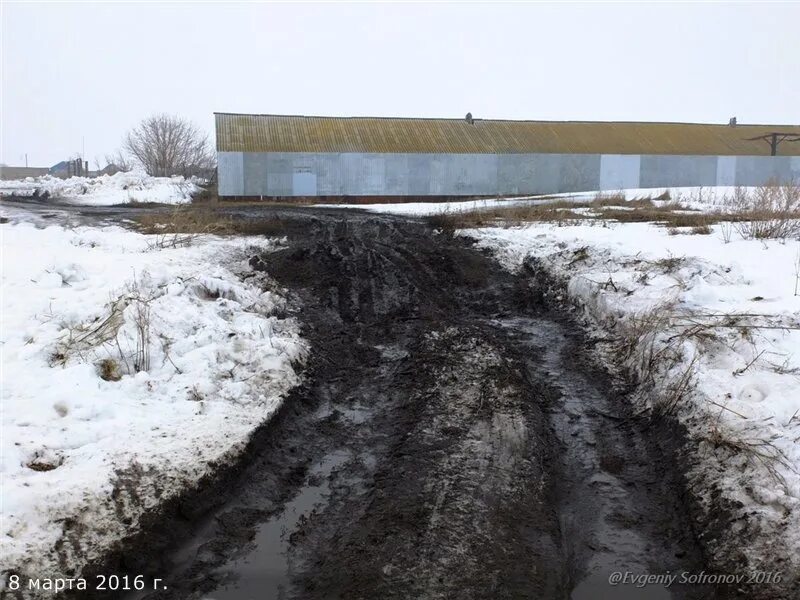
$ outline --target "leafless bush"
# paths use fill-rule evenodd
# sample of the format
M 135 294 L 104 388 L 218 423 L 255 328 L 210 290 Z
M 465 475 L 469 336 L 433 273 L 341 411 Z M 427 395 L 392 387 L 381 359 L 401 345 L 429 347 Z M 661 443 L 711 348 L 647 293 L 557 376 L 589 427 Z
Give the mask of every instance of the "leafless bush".
M 686 356 L 686 343 L 709 344 L 719 340 L 719 329 L 744 327 L 745 315 L 686 315 L 674 313 L 674 304 L 664 304 L 634 315 L 620 324 L 613 350 L 617 359 L 628 370 L 628 376 L 639 384 L 641 393 L 650 395 L 654 414 L 662 417 L 674 412 L 695 386 L 696 363 L 697 355 Z M 755 327 L 771 325 L 755 323 Z
M 146 296 L 140 288 L 138 281 L 134 280 L 121 295 L 107 304 L 108 314 L 87 325 L 79 325 L 67 328 L 67 335 L 57 344 L 51 359 L 52 364 L 65 364 L 71 358 L 76 357 L 96 365 L 100 377 L 109 381 L 119 380 L 124 372 L 131 373 L 150 370 L 150 304 L 158 294 Z M 120 332 L 126 320 L 126 313 L 131 316 L 135 331 L 135 350 L 131 350 L 125 339 L 120 340 Z M 107 355 L 98 361 L 98 353 Z
M 124 154 L 123 152 L 118 150 L 114 153 L 105 155 L 104 159 L 106 164 L 105 168 L 108 174 L 112 175 L 116 172 L 128 172 L 132 170 L 133 166 L 131 159 Z
M 721 409 L 717 419 L 713 420 L 709 428 L 709 434 L 703 439 L 716 449 L 722 449 L 733 455 L 742 455 L 750 462 L 756 462 L 762 465 L 769 475 L 785 492 L 789 493 L 789 487 L 785 478 L 780 472 L 781 468 L 797 473 L 796 469 L 785 452 L 768 439 L 753 437 L 747 438 L 734 432 L 729 428 L 723 428 L 720 423 L 720 417 L 723 410 L 733 411 L 722 405 L 717 404 Z
M 139 297 L 135 299 L 133 319 L 136 329 L 137 334 L 136 341 L 136 348 L 133 362 L 135 372 L 148 371 L 150 367 L 150 310 L 149 301 L 143 298 Z
M 72 356 L 84 356 L 86 352 L 115 340 L 121 327 L 124 323 L 124 311 L 129 305 L 131 300 L 126 294 L 108 304 L 109 313 L 106 317 L 89 325 L 80 325 L 67 328 L 67 335 L 57 346 L 55 351 L 51 358 L 52 363 L 64 363 Z
M 798 250 L 795 258 L 794 267 L 795 282 L 794 283 L 794 296 L 798 296 L 800 292 L 800 246 L 798 246 Z
M 739 193 L 732 201 L 740 211 L 740 220 L 736 224 L 737 231 L 745 239 L 788 239 L 800 237 L 800 184 L 795 181 L 782 184 L 772 182 L 757 188 L 749 197 Z
M 157 114 L 145 119 L 126 135 L 123 145 L 124 150 L 152 176 L 185 175 L 207 175 L 214 165 L 214 154 L 207 135 L 189 121 L 175 115 Z
M 701 224 L 691 228 L 690 233 L 693 235 L 711 235 L 711 230 L 708 224 Z
M 732 236 L 735 227 L 733 223 L 729 221 L 722 221 L 719 225 L 720 232 L 724 243 L 730 243 Z

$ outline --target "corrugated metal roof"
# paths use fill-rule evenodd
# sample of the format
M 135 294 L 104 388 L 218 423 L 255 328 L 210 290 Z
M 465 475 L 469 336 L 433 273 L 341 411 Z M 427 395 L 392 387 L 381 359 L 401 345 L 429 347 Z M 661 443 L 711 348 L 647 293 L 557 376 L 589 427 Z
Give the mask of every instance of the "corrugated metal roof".
M 520 121 L 475 119 L 472 124 L 463 119 L 376 118 L 370 117 L 318 117 L 216 113 L 216 138 L 218 151 L 271 152 L 462 153 L 573 153 L 725 155 L 770 155 L 770 148 L 766 142 L 746 139 L 778 131 L 800 135 L 800 126 L 774 125 L 728 125 L 677 123 Z M 784 142 L 778 146 L 778 155 L 800 155 L 800 142 Z

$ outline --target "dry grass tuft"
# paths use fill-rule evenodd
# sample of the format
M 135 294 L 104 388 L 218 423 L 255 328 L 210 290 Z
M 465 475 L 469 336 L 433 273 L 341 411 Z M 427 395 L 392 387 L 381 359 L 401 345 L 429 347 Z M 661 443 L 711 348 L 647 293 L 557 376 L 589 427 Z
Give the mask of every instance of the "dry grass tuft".
M 138 230 L 143 233 L 155 235 L 154 248 L 171 248 L 189 245 L 199 235 L 254 235 L 281 236 L 286 234 L 287 227 L 285 222 L 277 217 L 244 218 L 234 219 L 210 206 L 195 206 L 179 207 L 167 213 L 161 212 L 141 215 L 135 218 Z
M 142 233 L 153 234 L 224 234 L 232 231 L 232 220 L 228 217 L 221 215 L 214 209 L 193 207 L 178 207 L 167 213 L 161 212 L 144 214 L 135 218 L 139 229 Z
M 736 227 L 738 233 L 745 239 L 783 239 L 800 238 L 800 184 L 796 180 L 782 184 L 773 181 L 766 185 L 758 187 L 749 198 L 737 192 L 731 202 L 739 212 Z
M 502 227 L 517 225 L 528 222 L 548 222 L 562 225 L 578 223 L 586 217 L 571 210 L 577 205 L 573 203 L 567 203 L 568 209 L 560 202 L 556 204 L 536 205 L 520 205 L 462 212 L 443 212 L 427 217 L 428 223 L 434 227 L 450 233 L 456 229 L 465 228 L 497 226 Z
M 122 374 L 119 363 L 112 358 L 101 359 L 97 365 L 100 378 L 106 381 L 118 381 L 122 378 Z

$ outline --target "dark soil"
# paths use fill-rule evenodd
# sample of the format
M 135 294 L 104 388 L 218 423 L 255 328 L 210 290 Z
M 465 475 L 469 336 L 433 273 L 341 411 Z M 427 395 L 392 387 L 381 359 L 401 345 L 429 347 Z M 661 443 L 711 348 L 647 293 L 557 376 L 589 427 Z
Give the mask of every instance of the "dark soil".
M 613 570 L 641 574 L 703 570 L 703 561 L 681 502 L 678 477 L 645 425 L 629 417 L 628 408 L 591 361 L 591 352 L 573 324 L 541 305 L 529 280 L 507 273 L 465 241 L 434 235 L 425 224 L 355 213 L 298 211 L 288 222 L 289 248 L 250 260 L 297 295 L 298 314 L 313 349 L 305 384 L 290 395 L 278 417 L 265 427 L 250 463 L 226 490 L 227 502 L 199 521 L 188 543 L 170 556 L 170 571 L 161 571 L 170 589 L 149 595 L 150 600 L 211 597 L 218 599 L 327 598 L 711 598 L 715 593 L 707 588 L 610 586 L 607 578 Z
M 225 470 L 203 490 L 172 504 L 115 558 L 117 566 L 164 579 L 167 589 L 137 596 L 150 600 L 310 598 L 315 599 L 460 598 L 691 599 L 736 597 L 733 590 L 681 585 L 611 586 L 607 578 L 615 571 L 637 575 L 704 571 L 704 563 L 681 493 L 680 470 L 673 461 L 671 434 L 632 416 L 626 402 L 592 361 L 592 349 L 571 321 L 546 305 L 534 279 L 513 275 L 463 240 L 436 234 L 422 222 L 330 209 L 227 209 L 235 218 L 280 218 L 289 243 L 285 250 L 251 258 L 252 268 L 265 270 L 290 292 L 313 350 L 302 385 L 291 393 L 276 417 L 258 431 L 241 463 Z

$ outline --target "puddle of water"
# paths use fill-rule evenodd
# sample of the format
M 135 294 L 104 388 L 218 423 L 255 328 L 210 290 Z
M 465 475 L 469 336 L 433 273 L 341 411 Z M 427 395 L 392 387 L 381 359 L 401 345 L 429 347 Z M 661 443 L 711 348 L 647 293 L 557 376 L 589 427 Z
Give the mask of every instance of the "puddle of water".
M 320 419 L 327 418 L 335 412 L 339 414 L 350 422 L 357 425 L 365 422 L 373 416 L 374 410 L 370 407 L 359 404 L 354 404 L 349 407 L 340 402 L 334 407 L 330 401 L 325 401 L 317 410 L 315 416 Z
M 255 548 L 245 556 L 229 563 L 221 569 L 221 573 L 234 575 L 234 580 L 207 595 L 208 600 L 281 600 L 287 596 L 290 584 L 291 571 L 287 553 L 289 536 L 296 528 L 301 518 L 310 514 L 315 507 L 323 502 L 329 490 L 328 478 L 332 471 L 349 460 L 351 455 L 345 451 L 330 454 L 311 468 L 307 476 L 306 483 L 292 500 L 286 504 L 282 512 L 274 518 L 259 527 L 253 542 Z
M 650 560 L 659 560 L 653 553 L 660 540 L 649 539 L 646 533 L 633 529 L 631 522 L 646 522 L 648 510 L 658 507 L 641 506 L 641 498 L 634 497 L 631 491 L 635 470 L 626 472 L 629 462 L 637 459 L 634 435 L 609 423 L 601 414 L 613 414 L 615 410 L 604 394 L 584 373 L 572 368 L 563 353 L 569 341 L 561 325 L 552 321 L 536 319 L 516 318 L 494 322 L 512 333 L 534 352 L 541 362 L 529 361 L 529 368 L 561 391 L 560 406 L 549 415 L 556 435 L 564 448 L 562 472 L 564 500 L 561 517 L 563 537 L 570 546 L 566 549 L 582 575 L 572 594 L 572 600 L 628 599 L 647 600 L 668 600 L 674 596 L 669 589 L 662 586 L 638 588 L 633 585 L 610 586 L 608 576 L 614 571 L 648 573 Z

